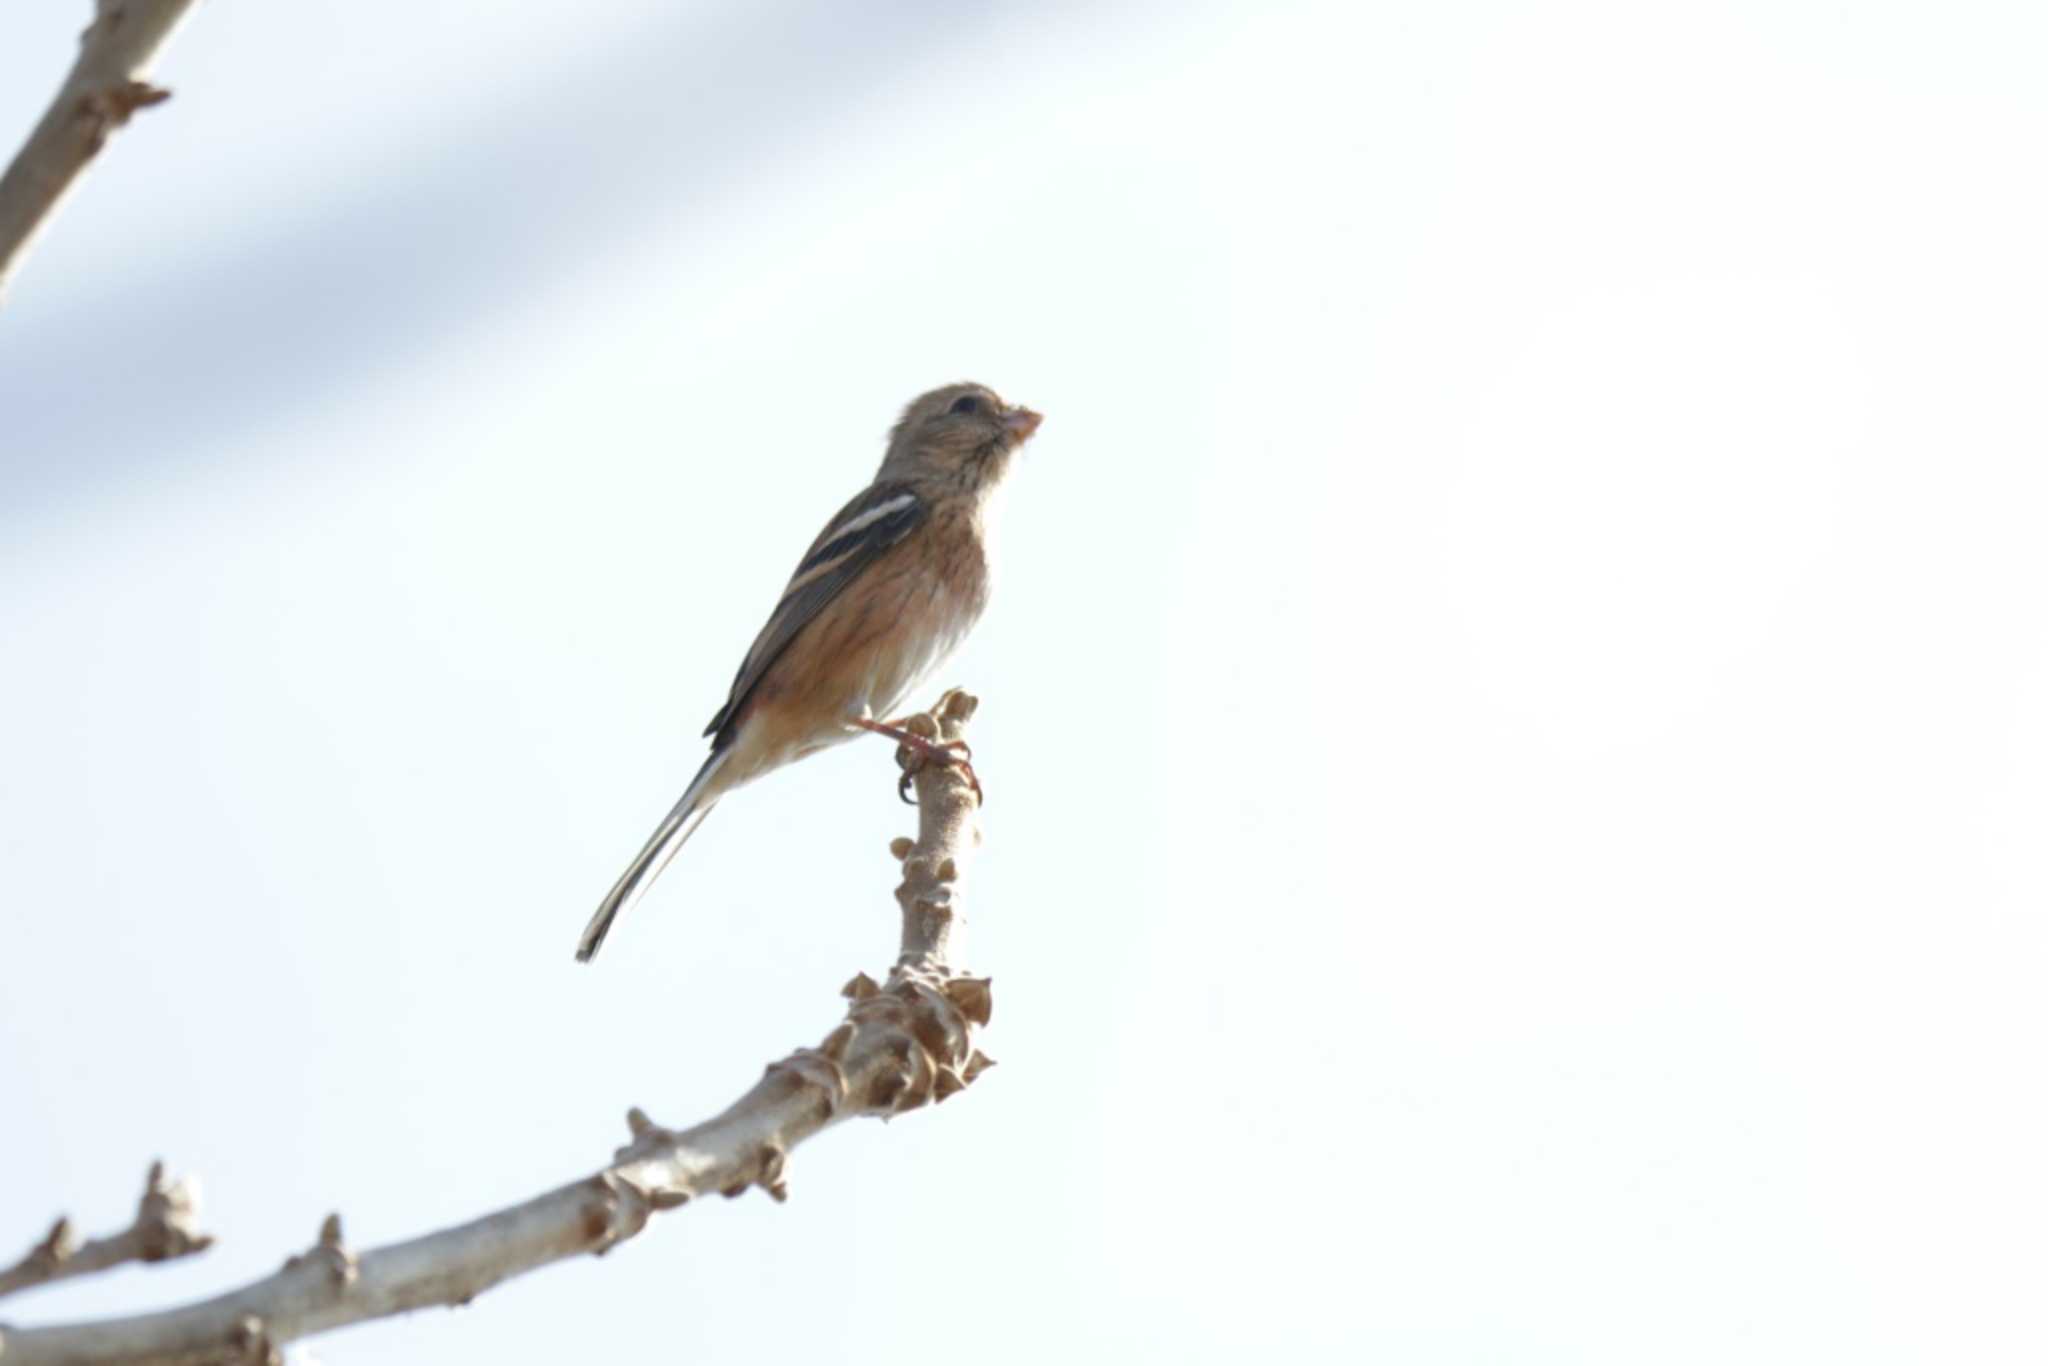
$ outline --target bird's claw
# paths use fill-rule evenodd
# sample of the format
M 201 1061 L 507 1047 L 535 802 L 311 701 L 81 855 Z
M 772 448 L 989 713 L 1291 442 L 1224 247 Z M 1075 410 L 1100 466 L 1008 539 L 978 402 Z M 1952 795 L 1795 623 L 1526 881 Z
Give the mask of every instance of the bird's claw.
M 935 759 L 947 764 L 960 766 L 974 791 L 978 806 L 985 800 L 981 785 L 971 763 L 971 751 L 964 740 L 942 741 L 917 733 L 905 724 L 877 721 L 863 717 L 853 721 L 860 728 L 895 739 L 901 749 L 910 751 L 910 757 L 899 780 L 898 797 L 907 804 L 917 804 L 911 795 L 911 782 L 926 760 Z
M 916 737 L 916 743 L 904 742 L 913 752 L 913 760 L 900 775 L 898 788 L 899 798 L 906 804 L 917 805 L 911 793 L 914 778 L 928 759 L 936 758 L 950 765 L 956 765 L 961 768 L 975 795 L 977 806 L 985 803 L 984 792 L 971 762 L 971 750 L 965 741 L 936 742 Z

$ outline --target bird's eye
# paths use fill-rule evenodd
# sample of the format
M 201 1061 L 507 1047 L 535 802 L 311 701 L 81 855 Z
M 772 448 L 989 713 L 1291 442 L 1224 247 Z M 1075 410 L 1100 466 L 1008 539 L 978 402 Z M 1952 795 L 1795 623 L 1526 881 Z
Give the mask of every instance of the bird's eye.
M 957 399 L 951 404 L 948 411 L 952 414 L 965 416 L 978 414 L 981 410 L 981 401 L 977 396 L 969 395 Z

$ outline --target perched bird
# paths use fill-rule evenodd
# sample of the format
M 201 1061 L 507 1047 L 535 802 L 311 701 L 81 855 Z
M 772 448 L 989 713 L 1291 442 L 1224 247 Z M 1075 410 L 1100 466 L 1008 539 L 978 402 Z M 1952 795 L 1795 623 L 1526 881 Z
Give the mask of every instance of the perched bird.
M 575 956 L 586 962 L 597 952 L 617 915 L 638 899 L 724 794 L 783 765 L 867 731 L 888 735 L 934 758 L 963 763 L 965 759 L 884 720 L 965 637 L 984 610 L 989 595 L 988 530 L 992 499 L 1016 451 L 1039 428 L 1041 414 L 1005 403 L 985 386 L 963 382 L 934 390 L 911 402 L 891 432 L 886 454 L 871 484 L 840 509 L 808 549 L 737 672 L 729 696 L 704 732 L 713 739 L 709 757 L 675 805 L 604 899 L 584 931 Z

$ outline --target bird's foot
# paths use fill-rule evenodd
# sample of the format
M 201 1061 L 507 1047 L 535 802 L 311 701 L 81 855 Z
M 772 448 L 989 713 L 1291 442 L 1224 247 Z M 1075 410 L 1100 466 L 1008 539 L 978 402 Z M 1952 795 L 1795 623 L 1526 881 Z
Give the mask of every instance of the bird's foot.
M 860 717 L 855 723 L 866 730 L 894 739 L 917 756 L 917 760 L 906 767 L 899 781 L 899 797 L 907 804 L 916 804 L 910 793 L 912 781 L 924 761 L 933 761 L 961 767 L 980 806 L 985 800 L 982 787 L 971 763 L 971 748 L 963 741 L 943 742 L 917 733 L 905 722 L 882 722 Z

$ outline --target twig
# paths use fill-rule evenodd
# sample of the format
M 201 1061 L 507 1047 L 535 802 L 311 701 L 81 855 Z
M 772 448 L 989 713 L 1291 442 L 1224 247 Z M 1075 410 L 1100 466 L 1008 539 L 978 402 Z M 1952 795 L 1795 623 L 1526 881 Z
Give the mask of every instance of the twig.
M 95 18 L 82 34 L 80 54 L 54 99 L 0 179 L 0 296 L 4 292 L 34 236 L 108 139 L 136 111 L 169 99 L 169 92 L 142 79 L 154 55 L 190 7 L 194 0 L 95 0 Z
M 213 1243 L 211 1236 L 197 1232 L 197 1189 L 189 1179 L 167 1182 L 162 1161 L 152 1164 L 133 1224 L 120 1233 L 78 1244 L 69 1217 L 59 1217 L 45 1237 L 17 1265 L 0 1272 L 0 1296 L 131 1262 L 159 1262 L 202 1252 Z
M 6 1331 L 0 1338 L 4 1366 L 41 1366 L 45 1363 L 274 1361 L 285 1343 L 339 1326 L 431 1305 L 460 1305 L 509 1277 L 582 1253 L 601 1253 L 642 1231 L 650 1215 L 714 1192 L 733 1198 L 758 1185 L 777 1201 L 786 1198 L 786 1157 L 800 1142 L 851 1116 L 897 1114 L 956 1094 L 992 1064 L 974 1046 L 975 1029 L 989 1020 L 989 981 L 960 974 L 951 963 L 960 916 L 956 901 L 959 873 L 977 841 L 975 796 L 959 765 L 922 765 L 901 749 L 898 761 L 913 769 L 920 807 L 918 838 L 891 843 L 904 875 L 896 894 L 904 915 L 900 957 L 883 984 L 859 973 L 846 985 L 847 1016 L 821 1043 L 769 1065 L 760 1081 L 722 1114 L 682 1131 L 667 1130 L 636 1107 L 626 1115 L 631 1137 L 608 1165 L 591 1176 L 460 1226 L 357 1254 L 346 1249 L 338 1216 L 330 1216 L 314 1246 L 269 1277 L 202 1303 L 125 1319 Z M 927 738 L 954 742 L 977 705 L 974 697 L 953 690 L 909 726 Z

